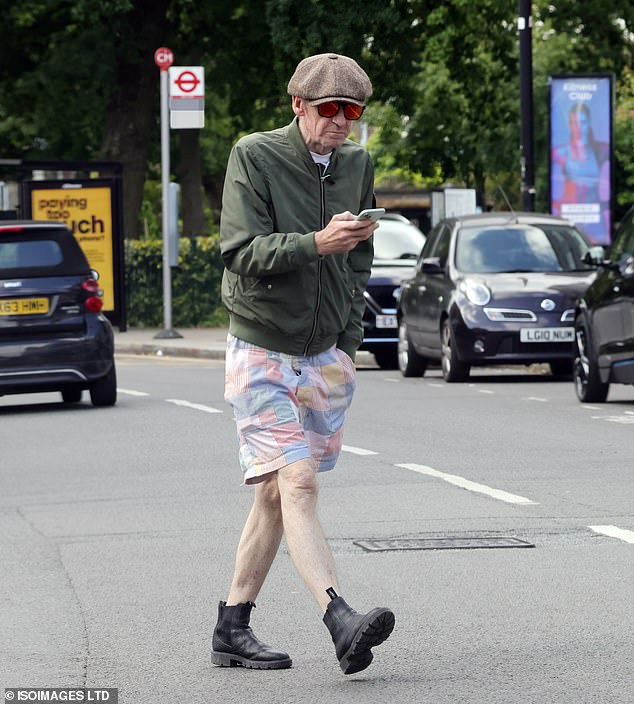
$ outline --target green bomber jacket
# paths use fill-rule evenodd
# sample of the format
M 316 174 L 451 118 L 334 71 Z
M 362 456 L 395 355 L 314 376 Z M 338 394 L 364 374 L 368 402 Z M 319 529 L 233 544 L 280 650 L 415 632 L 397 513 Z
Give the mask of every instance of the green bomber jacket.
M 223 195 L 220 229 L 221 253 L 225 267 L 222 284 L 222 300 L 230 315 L 230 334 L 267 349 L 294 355 L 315 355 L 335 344 L 353 358 L 363 338 L 362 318 L 365 305 L 363 294 L 369 277 L 373 255 L 372 237 L 346 254 L 317 255 L 314 234 L 326 225 L 334 214 L 346 211 L 357 213 L 373 204 L 373 167 L 367 151 L 349 139 L 333 152 L 329 166 L 324 175 L 313 160 L 301 134 L 296 117 L 292 123 L 282 128 L 241 138 L 232 149 L 228 163 Z

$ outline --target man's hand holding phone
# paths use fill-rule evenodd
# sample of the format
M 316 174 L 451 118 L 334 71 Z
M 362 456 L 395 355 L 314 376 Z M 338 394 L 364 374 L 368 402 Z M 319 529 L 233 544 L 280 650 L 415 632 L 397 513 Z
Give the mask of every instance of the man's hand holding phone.
M 378 226 L 377 221 L 381 213 L 374 214 L 370 217 L 360 217 L 364 213 L 378 211 L 386 212 L 383 209 L 374 209 L 374 211 L 363 211 L 357 216 L 347 211 L 343 213 L 335 214 L 323 230 L 317 231 L 315 235 L 315 242 L 318 254 L 323 255 L 348 252 L 355 248 L 361 241 L 367 240 Z
M 373 208 L 371 209 L 365 209 L 360 212 L 356 217 L 357 220 L 370 220 L 376 223 L 382 215 L 386 213 L 385 208 Z

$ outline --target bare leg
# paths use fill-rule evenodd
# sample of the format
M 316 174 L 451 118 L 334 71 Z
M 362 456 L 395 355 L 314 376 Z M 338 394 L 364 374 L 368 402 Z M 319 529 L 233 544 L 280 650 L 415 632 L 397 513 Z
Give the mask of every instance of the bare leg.
M 280 493 L 284 530 L 290 555 L 302 579 L 324 612 L 331 601 L 325 590 L 329 587 L 338 588 L 335 563 L 317 514 L 318 481 L 312 460 L 301 460 L 278 471 L 278 484 Z
M 281 507 L 277 476 L 275 474 L 255 486 L 254 501 L 238 545 L 233 579 L 227 601 L 229 606 L 256 600 L 278 550 L 283 533 L 283 527 Z

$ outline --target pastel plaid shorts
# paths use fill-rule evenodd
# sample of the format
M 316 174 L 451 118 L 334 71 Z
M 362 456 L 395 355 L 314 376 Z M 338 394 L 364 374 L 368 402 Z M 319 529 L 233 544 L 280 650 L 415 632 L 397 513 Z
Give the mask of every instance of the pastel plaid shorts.
M 356 372 L 354 362 L 346 353 L 334 347 L 316 356 L 295 356 L 268 350 L 229 335 L 226 355 L 225 398 L 233 409 L 240 446 L 239 457 L 245 484 L 257 483 L 267 475 L 299 460 L 312 458 L 318 471 L 327 471 L 334 467 L 342 446 L 344 417 L 354 394 Z

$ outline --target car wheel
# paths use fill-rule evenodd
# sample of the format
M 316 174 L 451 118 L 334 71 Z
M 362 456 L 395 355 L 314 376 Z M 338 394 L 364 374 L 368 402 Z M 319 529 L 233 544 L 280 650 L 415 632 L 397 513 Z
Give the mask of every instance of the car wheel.
M 82 395 L 82 388 L 71 387 L 61 391 L 62 398 L 64 403 L 77 403 L 81 401 Z
M 464 363 L 457 358 L 456 345 L 452 327 L 448 318 L 443 321 L 441 332 L 441 364 L 442 374 L 445 381 L 450 383 L 457 382 L 463 382 L 468 379 L 470 371 L 470 365 Z
M 427 359 L 418 354 L 411 343 L 405 322 L 401 320 L 399 326 L 398 359 L 398 367 L 404 377 L 420 377 L 424 375 L 427 367 Z
M 98 379 L 90 385 L 90 396 L 93 405 L 102 407 L 109 406 L 113 406 L 116 402 L 117 397 L 116 374 L 114 363 L 109 372 L 104 376 Z
M 573 364 L 573 376 L 576 395 L 581 402 L 588 403 L 601 403 L 606 401 L 609 390 L 609 383 L 603 383 L 600 378 L 597 361 L 594 357 L 590 344 L 587 325 L 583 319 L 578 318 L 575 322 L 575 356 Z
M 561 378 L 570 377 L 573 371 L 573 362 L 568 360 L 554 360 L 549 362 L 550 369 L 553 376 Z
M 396 347 L 374 350 L 374 356 L 377 364 L 381 369 L 394 370 L 398 368 L 398 355 Z

